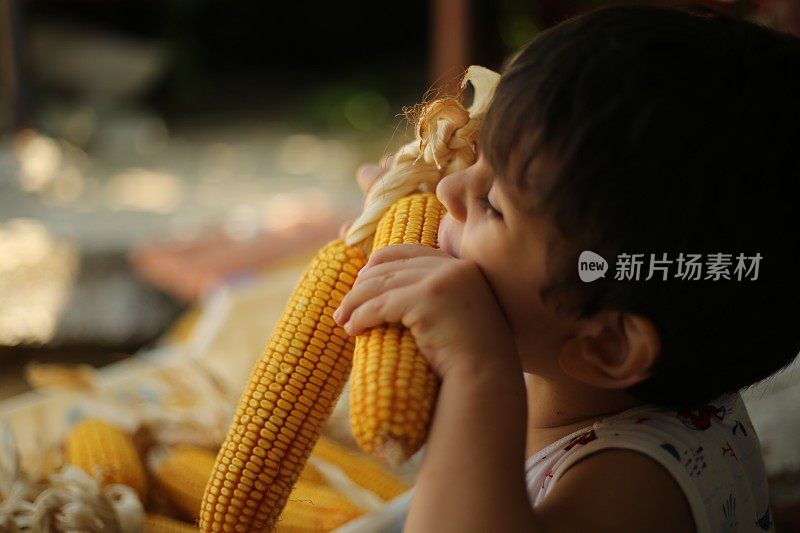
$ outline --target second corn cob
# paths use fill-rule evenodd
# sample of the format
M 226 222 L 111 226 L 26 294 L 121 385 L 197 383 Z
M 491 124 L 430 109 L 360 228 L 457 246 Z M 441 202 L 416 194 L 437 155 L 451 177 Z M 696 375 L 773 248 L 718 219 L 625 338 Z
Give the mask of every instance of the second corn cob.
M 337 240 L 324 247 L 316 256 L 304 274 L 274 332 L 263 355 L 252 372 L 249 383 L 242 396 L 229 432 L 218 454 L 212 475 L 206 488 L 200 516 L 200 528 L 204 531 L 231 531 L 252 532 L 269 530 L 273 527 L 349 375 L 354 342 L 331 318 L 366 261 L 362 251 Z
M 411 489 L 409 485 L 386 470 L 385 467 L 361 452 L 354 452 L 329 438 L 322 436 L 312 451 L 312 456 L 328 462 L 340 468 L 353 482 L 374 493 L 382 499 L 388 501 Z
M 124 484 L 134 489 L 142 502 L 146 501 L 147 493 L 147 483 L 145 471 L 132 438 L 120 429 L 102 419 L 83 419 L 75 425 L 68 436 L 66 442 L 65 457 L 67 462 L 82 469 L 91 476 L 99 475 L 103 486 L 116 483 Z
M 215 462 L 216 455 L 212 452 L 203 448 L 191 446 L 180 446 L 168 451 L 151 469 L 154 477 L 158 484 L 172 504 L 178 509 L 183 517 L 194 522 L 198 519 L 204 490 L 211 475 Z
M 338 527 L 363 514 L 362 509 L 355 505 L 343 494 L 329 487 L 300 480 L 295 484 L 287 503 L 276 525 L 276 532 L 285 533 L 294 532 L 329 531 Z
M 360 447 L 371 454 L 392 464 L 400 464 L 418 451 L 425 442 L 433 413 L 438 386 L 438 380 L 417 348 L 411 333 L 401 325 L 391 324 L 373 328 L 356 340 L 350 398 L 350 414 L 353 433 Z M 376 229 L 373 251 L 394 244 L 421 244 L 438 247 L 438 225 L 446 210 L 433 193 L 418 193 L 397 200 L 383 216 Z
M 163 455 L 157 456 L 151 455 L 151 469 L 154 478 L 168 499 L 180 512 L 184 518 L 196 523 L 202 506 L 204 491 L 214 469 L 216 454 L 206 449 L 193 446 L 183 445 L 167 451 Z M 310 483 L 326 485 L 325 477 L 311 464 L 306 464 L 298 479 Z
M 194 526 L 190 524 L 164 516 L 148 514 L 145 520 L 145 528 L 144 533 L 197 533 L 199 530 Z

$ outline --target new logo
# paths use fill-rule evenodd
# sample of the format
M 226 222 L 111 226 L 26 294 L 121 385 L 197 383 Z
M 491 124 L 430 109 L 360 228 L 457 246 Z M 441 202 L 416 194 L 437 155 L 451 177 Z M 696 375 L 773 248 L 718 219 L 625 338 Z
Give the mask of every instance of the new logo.
M 608 262 L 601 256 L 594 252 L 586 250 L 586 251 L 581 252 L 578 262 L 578 272 L 580 279 L 584 282 L 592 282 L 599 278 L 604 277 L 608 269 Z

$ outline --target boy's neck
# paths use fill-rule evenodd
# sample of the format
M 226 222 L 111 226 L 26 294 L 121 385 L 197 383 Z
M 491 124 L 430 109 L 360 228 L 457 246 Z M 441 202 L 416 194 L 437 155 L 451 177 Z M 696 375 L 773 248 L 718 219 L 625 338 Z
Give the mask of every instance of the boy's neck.
M 527 458 L 561 438 L 590 425 L 594 422 L 614 415 L 643 403 L 620 391 L 593 388 L 574 381 L 567 383 L 556 382 L 528 373 L 527 395 L 528 399 L 528 424 L 526 454 Z

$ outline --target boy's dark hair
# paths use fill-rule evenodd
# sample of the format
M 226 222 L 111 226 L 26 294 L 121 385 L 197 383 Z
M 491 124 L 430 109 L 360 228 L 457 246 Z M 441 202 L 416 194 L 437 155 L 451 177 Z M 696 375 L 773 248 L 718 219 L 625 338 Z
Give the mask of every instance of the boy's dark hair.
M 734 392 L 766 377 L 788 364 L 800 351 L 798 259 L 797 186 L 800 179 L 800 45 L 794 37 L 724 16 L 699 16 L 678 10 L 640 6 L 607 8 L 572 19 L 544 32 L 517 55 L 502 77 L 482 130 L 481 148 L 499 177 L 529 197 L 538 196 L 537 208 L 552 219 L 563 236 L 555 277 L 542 295 L 559 303 L 578 302 L 569 310 L 585 317 L 607 308 L 643 315 L 653 320 L 661 336 L 662 352 L 648 379 L 627 390 L 638 399 L 673 409 L 697 408 L 723 393 Z M 731 254 L 730 280 L 683 280 L 675 278 L 677 254 L 701 253 L 705 263 L 715 253 Z M 589 249 L 609 260 L 608 277 L 584 284 L 577 277 L 578 255 Z M 644 253 L 643 269 L 639 281 L 614 280 L 614 263 L 619 253 Z M 762 256 L 757 279 L 736 280 L 734 272 L 739 254 Z M 667 282 L 658 274 L 646 282 L 650 253 L 673 261 Z M 555 159 L 553 175 L 532 177 L 532 162 L 544 152 Z

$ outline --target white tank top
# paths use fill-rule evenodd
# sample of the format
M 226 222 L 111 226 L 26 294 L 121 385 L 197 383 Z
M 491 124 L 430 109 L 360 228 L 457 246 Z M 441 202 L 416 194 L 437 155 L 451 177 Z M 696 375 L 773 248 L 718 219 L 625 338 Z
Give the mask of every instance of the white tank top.
M 636 407 L 577 431 L 557 441 L 528 458 L 526 462 L 526 481 L 531 502 L 535 507 L 543 500 L 564 472 L 579 459 L 603 449 L 620 448 L 639 451 L 652 458 L 668 470 L 684 492 L 691 508 L 698 533 L 715 532 L 752 532 L 775 531 L 769 504 L 767 481 L 759 440 L 739 394 L 722 396 L 699 410 L 678 412 L 649 406 Z

